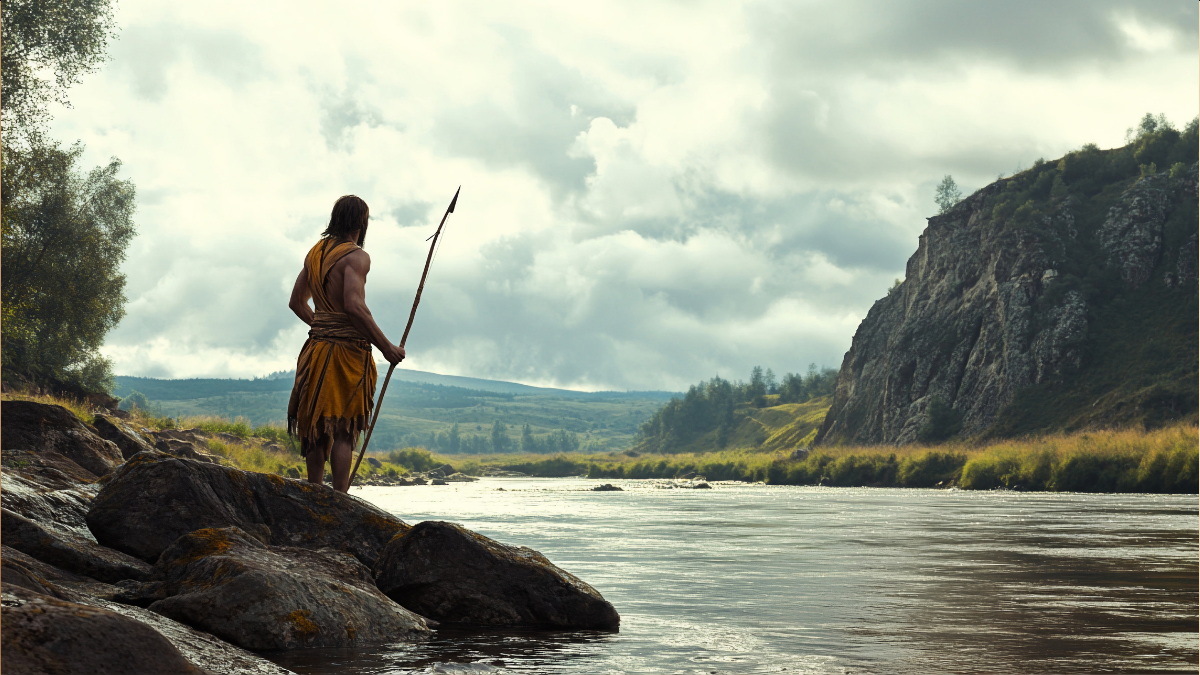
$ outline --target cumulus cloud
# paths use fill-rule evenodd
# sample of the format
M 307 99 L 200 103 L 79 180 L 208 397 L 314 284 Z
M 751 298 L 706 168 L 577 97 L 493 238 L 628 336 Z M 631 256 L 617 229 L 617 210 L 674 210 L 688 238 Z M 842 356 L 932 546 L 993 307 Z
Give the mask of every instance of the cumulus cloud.
M 125 2 L 119 5 L 120 35 L 107 68 L 72 90 L 73 109 L 59 112 L 54 131 L 65 140 L 83 139 L 95 164 L 116 154 L 139 189 L 138 235 L 126 261 L 128 313 L 104 346 L 121 374 L 156 376 L 249 376 L 292 367 L 306 330 L 285 306 L 292 282 L 340 194 L 357 193 L 371 204 L 369 304 L 388 336 L 399 339 L 425 255 L 425 242 L 458 184 L 464 186 L 408 344 L 411 368 L 586 389 L 678 389 L 715 374 L 743 378 L 758 363 L 781 372 L 839 363 L 859 320 L 902 271 L 933 208 L 933 187 L 948 172 L 967 190 L 1090 141 L 1111 147 L 1147 109 L 1183 122 L 1197 114 L 1196 6 L 1186 3 L 1109 2 L 976 4 L 929 0 L 888 3 L 747 2 L 542 4 L 457 2 L 409 7 L 392 3 L 262 5 Z

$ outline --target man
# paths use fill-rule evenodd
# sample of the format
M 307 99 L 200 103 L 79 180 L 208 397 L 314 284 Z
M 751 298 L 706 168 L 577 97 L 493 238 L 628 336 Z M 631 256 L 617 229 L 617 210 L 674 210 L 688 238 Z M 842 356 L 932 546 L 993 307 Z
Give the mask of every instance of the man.
M 358 436 L 368 426 L 377 376 L 371 345 L 375 345 L 389 363 L 396 364 L 406 356 L 403 349 L 391 343 L 377 325 L 365 302 L 365 284 L 371 259 L 363 249 L 370 210 L 361 198 L 349 194 L 337 200 L 321 240 L 310 250 L 292 291 L 289 308 L 312 329 L 297 361 L 296 377 L 288 408 L 289 433 L 300 438 L 301 449 L 306 458 L 309 483 L 322 483 L 327 460 L 331 466 L 334 489 L 348 492 L 354 451 Z M 315 305 L 315 311 L 307 304 L 310 297 Z

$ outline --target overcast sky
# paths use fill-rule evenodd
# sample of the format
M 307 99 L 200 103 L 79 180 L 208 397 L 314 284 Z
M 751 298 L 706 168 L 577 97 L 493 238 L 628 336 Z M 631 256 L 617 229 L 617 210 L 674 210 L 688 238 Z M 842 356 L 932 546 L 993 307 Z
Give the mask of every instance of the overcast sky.
M 126 258 L 128 313 L 103 347 L 119 374 L 158 377 L 247 377 L 293 368 L 307 328 L 286 308 L 290 286 L 340 194 L 356 193 L 370 204 L 368 303 L 386 334 L 399 341 L 432 231 L 458 184 L 463 188 L 408 343 L 408 368 L 581 389 L 679 389 L 707 377 L 746 378 L 752 365 L 799 373 L 811 362 L 837 368 L 860 320 L 902 271 L 934 206 L 933 187 L 948 173 L 967 191 L 1090 142 L 1113 148 L 1146 111 L 1162 112 L 1180 127 L 1198 113 L 1198 4 L 1190 0 L 1106 2 L 645 2 L 286 2 L 172 3 L 120 0 L 110 62 L 69 92 L 75 108 L 57 111 L 53 131 L 63 142 L 84 141 L 89 167 L 118 156 L 138 189 L 137 236 Z

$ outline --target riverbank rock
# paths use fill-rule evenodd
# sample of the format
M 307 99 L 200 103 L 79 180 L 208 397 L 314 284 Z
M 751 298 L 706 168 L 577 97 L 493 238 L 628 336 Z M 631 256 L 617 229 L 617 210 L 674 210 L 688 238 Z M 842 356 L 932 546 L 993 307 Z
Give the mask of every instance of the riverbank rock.
M 105 475 L 124 460 L 116 445 L 101 438 L 90 428 L 69 411 L 61 406 L 45 404 L 29 401 L 10 400 L 4 402 L 0 408 L 0 443 L 7 450 L 22 450 L 36 452 L 52 451 L 64 456 L 97 477 Z
M 152 449 L 151 444 L 121 419 L 96 414 L 93 425 L 100 437 L 113 443 L 118 447 L 124 459 L 128 459 L 138 453 Z
M 314 551 L 295 547 L 269 547 L 235 527 L 203 529 L 183 536 L 163 553 L 155 567 L 162 578 L 116 599 L 149 606 L 150 610 L 211 633 L 223 639 L 248 649 L 291 649 L 303 647 L 340 647 L 405 640 L 429 632 L 424 620 L 386 597 L 375 586 L 369 570 L 351 555 L 328 549 Z
M 508 546 L 473 532 L 455 523 L 426 521 L 390 541 L 374 568 L 376 585 L 388 596 L 412 611 L 444 623 L 565 629 L 617 630 L 620 618 L 614 607 L 589 585 L 551 563 L 537 551 L 524 547 Z
M 5 509 L 0 509 L 0 537 L 4 545 L 22 552 L 46 563 L 108 583 L 113 583 L 126 579 L 145 581 L 150 578 L 151 566 L 141 560 L 75 535 L 64 532 L 53 533 L 28 518 Z
M 6 546 L 0 546 L 0 566 L 4 581 L 56 598 L 113 612 L 147 625 L 169 640 L 189 661 L 208 672 L 224 675 L 288 675 L 289 671 L 230 643 L 143 608 L 113 602 L 112 598 L 124 589 L 51 566 Z
M 205 675 L 204 671 L 192 664 L 166 638 L 145 624 L 110 611 L 62 600 L 3 582 L 0 630 L 0 669 L 7 673 L 43 673 L 92 675 L 98 673 L 152 673 L 164 675 Z
M 373 565 L 381 550 L 394 535 L 410 528 L 404 522 L 364 501 L 321 485 L 196 461 L 143 453 L 135 456 L 118 469 L 97 494 L 85 519 L 99 543 L 151 562 L 180 537 L 200 529 L 235 526 L 266 543 L 314 549 L 328 547 L 353 554 L 365 565 Z
M 49 480 L 32 472 L 11 469 L 6 465 L 0 475 L 0 506 L 8 510 L 22 515 L 50 529 L 70 532 L 86 539 L 95 540 L 86 524 L 85 517 L 94 496 L 100 489 L 97 485 L 70 481 L 61 476 Z

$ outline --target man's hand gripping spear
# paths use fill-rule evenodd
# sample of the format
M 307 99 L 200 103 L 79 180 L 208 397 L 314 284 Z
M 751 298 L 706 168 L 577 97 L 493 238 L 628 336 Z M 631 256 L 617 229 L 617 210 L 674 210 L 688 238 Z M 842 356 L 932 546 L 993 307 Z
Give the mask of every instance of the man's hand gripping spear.
M 412 327 L 415 316 L 435 251 L 446 220 L 449 214 L 453 214 L 461 186 L 457 190 L 436 231 L 430 238 L 432 241 L 424 268 L 405 329 L 399 345 L 402 351 Z M 349 482 L 350 487 L 357 476 L 357 472 L 366 451 L 379 415 L 383 399 L 396 364 L 391 363 L 380 392 L 379 400 L 375 403 L 375 410 L 362 446 L 350 475 Z

